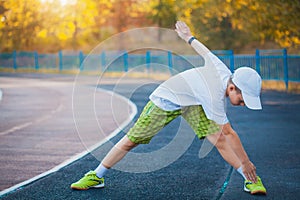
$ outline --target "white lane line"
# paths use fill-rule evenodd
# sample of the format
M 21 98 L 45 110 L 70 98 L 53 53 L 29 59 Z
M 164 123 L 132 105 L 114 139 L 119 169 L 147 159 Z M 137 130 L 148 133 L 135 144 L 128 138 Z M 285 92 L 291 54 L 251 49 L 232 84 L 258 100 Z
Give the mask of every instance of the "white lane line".
M 3 136 L 16 131 L 19 130 L 23 129 L 33 124 L 36 124 L 46 120 L 50 118 L 55 114 L 61 111 L 62 111 L 64 106 L 63 106 L 61 102 L 60 104 L 56 109 L 51 111 L 50 114 L 45 115 L 37 119 L 30 122 L 27 122 L 23 124 L 15 126 L 7 130 L 0 132 L 0 136 Z
M 137 108 L 135 104 L 133 102 L 126 98 L 116 93 L 102 89 L 98 89 L 111 94 L 113 94 L 112 93 L 121 99 L 126 101 L 129 105 L 131 108 L 132 112 L 129 116 L 118 128 L 108 135 L 108 136 L 98 143 L 89 148 L 91 150 L 87 150 L 74 156 L 60 164 L 49 170 L 45 172 L 30 179 L 15 185 L 0 192 L 0 197 L 4 196 L 4 195 L 8 194 L 36 181 L 51 174 L 56 172 L 64 167 L 65 167 L 80 159 L 91 152 L 98 148 L 104 144 L 119 133 L 122 130 L 131 122 L 137 113 Z
M 1 89 L 0 90 L 0 102 L 2 99 L 3 93 Z
M 33 122 L 26 122 L 26 123 L 16 126 L 13 127 L 7 130 L 0 132 L 0 136 L 6 135 L 10 133 L 15 131 L 20 130 L 29 126 L 33 124 Z

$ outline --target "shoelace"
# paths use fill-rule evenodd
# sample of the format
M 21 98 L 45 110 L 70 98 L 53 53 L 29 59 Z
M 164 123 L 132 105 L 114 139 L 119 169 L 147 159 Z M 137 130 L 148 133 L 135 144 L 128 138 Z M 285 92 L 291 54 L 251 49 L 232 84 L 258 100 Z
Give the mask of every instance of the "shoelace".
M 90 172 L 84 175 L 87 176 L 95 176 L 97 174 L 93 173 L 90 173 Z
M 258 186 L 262 186 L 262 183 L 260 179 L 258 179 L 256 185 Z
M 255 185 L 257 186 L 262 186 L 262 183 L 260 179 L 257 179 L 257 182 L 253 184 L 257 184 Z M 244 184 L 247 185 L 252 184 L 254 183 L 250 181 L 248 181 Z

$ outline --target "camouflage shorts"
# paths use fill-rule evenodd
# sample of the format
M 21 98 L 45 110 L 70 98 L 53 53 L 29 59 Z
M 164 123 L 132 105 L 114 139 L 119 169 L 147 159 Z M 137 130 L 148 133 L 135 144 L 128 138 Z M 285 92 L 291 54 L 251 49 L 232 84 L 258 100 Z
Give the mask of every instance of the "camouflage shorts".
M 205 113 L 201 105 L 196 105 L 185 107 L 181 109 L 173 111 L 167 111 L 163 110 L 156 106 L 153 102 L 149 101 L 143 110 L 140 116 L 137 121 L 127 134 L 128 138 L 133 142 L 137 144 L 148 144 L 153 137 L 164 127 L 169 123 L 176 118 L 181 115 L 188 123 L 197 135 L 199 139 L 203 139 L 208 135 L 213 134 L 219 131 L 219 127 L 214 121 L 210 120 L 206 117 Z

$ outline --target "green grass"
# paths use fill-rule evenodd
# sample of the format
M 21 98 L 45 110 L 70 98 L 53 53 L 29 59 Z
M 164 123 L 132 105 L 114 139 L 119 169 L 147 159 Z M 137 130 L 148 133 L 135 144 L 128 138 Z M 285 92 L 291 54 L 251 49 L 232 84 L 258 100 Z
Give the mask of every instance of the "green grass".
M 262 83 L 262 88 L 264 89 L 280 91 L 285 91 L 293 93 L 300 93 L 300 82 L 289 82 L 288 89 L 289 90 L 286 90 L 286 86 L 284 81 L 270 80 L 264 80 Z

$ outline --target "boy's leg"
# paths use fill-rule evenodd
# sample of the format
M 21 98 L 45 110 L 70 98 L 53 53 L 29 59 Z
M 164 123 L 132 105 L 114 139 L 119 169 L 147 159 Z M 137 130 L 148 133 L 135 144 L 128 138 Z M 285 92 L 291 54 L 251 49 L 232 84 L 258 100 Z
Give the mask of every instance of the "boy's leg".
M 144 107 L 143 111 L 139 117 L 135 124 L 129 131 L 127 134 L 128 139 L 134 143 L 139 144 L 148 144 L 155 135 L 164 127 L 180 115 L 181 115 L 181 110 L 169 111 L 165 111 L 156 106 L 153 102 L 149 101 L 145 107 Z
M 127 136 L 124 136 L 109 152 L 95 170 L 97 177 L 104 177 L 104 176 L 108 170 L 118 162 L 132 149 L 138 145 L 139 144 L 133 143 L 133 142 L 129 140 Z
M 130 141 L 126 135 L 109 151 L 109 152 L 105 157 L 98 167 L 93 171 L 88 172 L 83 178 L 76 182 L 71 185 L 72 190 L 73 189 L 80 190 L 86 190 L 90 188 L 100 188 L 104 187 L 104 180 L 103 176 L 104 176 L 108 169 L 115 165 L 118 162 L 132 149 L 138 145 Z
M 226 138 L 221 133 L 221 127 L 211 120 L 207 118 L 202 106 L 197 105 L 193 106 L 190 106 L 185 108 L 182 115 L 194 131 L 200 140 L 206 137 L 218 150 L 223 158 L 232 166 L 236 169 L 237 169 L 241 166 L 241 162 L 233 151 L 229 144 L 226 142 Z
M 214 122 L 206 117 L 206 115 L 202 107 L 203 106 L 197 105 L 192 105 L 194 106 L 190 106 L 183 108 L 183 112 L 182 114 L 183 118 L 187 121 L 191 128 L 192 128 L 199 139 L 203 139 L 209 135 L 216 133 L 220 131 L 220 127 Z
M 98 187 L 98 179 L 103 179 L 101 186 L 102 188 L 104 185 L 104 181 L 103 176 L 106 171 L 113 166 L 123 158 L 128 152 L 139 144 L 148 144 L 154 135 L 166 125 L 181 114 L 181 110 L 171 111 L 165 111 L 161 109 L 156 106 L 150 101 L 145 107 L 142 113 L 137 121 L 133 127 L 129 131 L 110 151 L 105 157 L 101 163 L 97 168 L 97 171 L 99 168 L 99 174 L 93 170 L 87 174 L 81 179 L 75 183 L 71 184 L 71 188 L 75 189 L 84 190 L 88 189 L 92 187 Z
M 207 136 L 207 138 L 211 143 L 215 145 L 221 155 L 224 159 L 226 161 L 237 170 L 238 173 L 241 174 L 244 179 L 244 191 L 249 192 L 252 194 L 266 194 L 266 190 L 259 176 L 256 183 L 252 183 L 251 181 L 247 180 L 242 170 L 241 163 L 240 161 L 226 140 L 225 136 L 219 132 L 215 134 Z
M 236 169 L 237 169 L 241 166 L 241 162 L 240 161 L 227 142 L 225 136 L 220 133 L 222 132 L 218 132 L 218 133 L 210 135 L 207 136 L 207 138 L 217 149 L 225 161 L 235 168 Z
M 182 115 L 192 128 L 198 137 L 198 138 L 202 139 L 205 137 L 216 147 L 223 158 L 227 162 L 237 170 L 243 177 L 245 179 L 245 175 L 243 173 L 241 169 L 241 162 L 234 152 L 231 147 L 227 142 L 225 136 L 221 132 L 221 128 L 215 123 L 207 118 L 202 107 L 203 106 L 190 106 L 185 108 Z M 253 194 L 258 193 L 266 194 L 266 190 L 263 185 L 260 178 L 257 179 L 260 180 L 256 183 L 252 183 L 246 180 L 245 180 L 244 185 L 244 190 Z M 247 188 L 246 186 L 250 186 Z
M 174 111 L 165 111 L 157 107 L 154 103 L 150 101 L 145 107 L 139 118 L 133 127 L 129 131 L 110 151 L 105 157 L 101 163 L 104 167 L 108 169 L 112 167 L 124 157 L 128 152 L 139 144 L 148 144 L 154 135 L 166 125 L 182 113 L 180 110 Z
M 182 115 L 194 131 L 200 140 L 206 137 L 213 145 L 217 147 L 218 150 L 224 159 L 231 165 L 236 169 L 240 167 L 241 165 L 240 161 L 232 150 L 230 146 L 226 143 L 226 139 L 221 133 L 221 127 L 212 121 L 207 118 L 202 106 L 197 105 L 193 106 L 190 106 L 185 108 L 183 113 Z
M 109 152 L 102 161 L 102 165 L 106 168 L 108 169 L 115 165 L 118 162 L 132 149 L 138 145 L 139 144 L 134 143 L 130 140 L 128 138 L 126 134 Z

